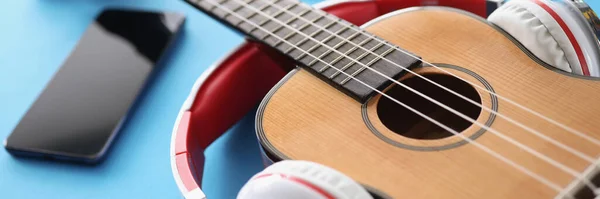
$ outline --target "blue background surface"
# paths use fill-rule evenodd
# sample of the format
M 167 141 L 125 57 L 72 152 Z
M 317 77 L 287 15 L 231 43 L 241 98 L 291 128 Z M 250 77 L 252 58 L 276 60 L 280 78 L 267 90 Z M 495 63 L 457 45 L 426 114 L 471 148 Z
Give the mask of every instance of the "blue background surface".
M 182 198 L 172 176 L 169 155 L 171 131 L 178 112 L 196 78 L 209 66 L 242 42 L 243 38 L 180 0 L 1 0 L 0 5 L 0 141 L 6 138 L 69 54 L 89 24 L 103 8 L 108 7 L 179 11 L 188 16 L 183 35 L 161 65 L 160 73 L 155 76 L 117 139 L 103 163 L 93 167 L 66 163 L 12 157 L 4 149 L 0 149 L 0 198 Z M 204 191 L 211 199 L 234 198 L 238 190 L 249 177 L 262 169 L 262 165 L 253 128 L 254 118 L 252 113 L 214 144 L 206 151 L 207 161 L 204 179 Z M 313 4 L 317 0 L 306 1 Z
M 5 150 L 0 150 L 0 198 L 182 198 L 172 177 L 169 155 L 171 131 L 178 111 L 196 78 L 209 66 L 244 40 L 233 32 L 179 0 L 2 0 L 0 4 L 0 140 L 6 138 L 68 55 L 88 25 L 104 7 L 114 7 L 177 11 L 189 16 L 182 37 L 175 43 L 176 47 L 163 61 L 160 70 L 142 96 L 121 134 L 116 140 L 105 161 L 97 166 L 90 166 L 11 157 Z M 203 183 L 205 193 L 212 199 L 234 198 L 242 184 L 253 174 L 261 170 L 262 166 L 253 128 L 255 113 L 249 113 L 247 117 L 206 150 L 207 161 Z M 588 1 L 597 11 L 600 7 L 600 1 Z M 315 3 L 320 0 L 304 0 L 309 3 Z

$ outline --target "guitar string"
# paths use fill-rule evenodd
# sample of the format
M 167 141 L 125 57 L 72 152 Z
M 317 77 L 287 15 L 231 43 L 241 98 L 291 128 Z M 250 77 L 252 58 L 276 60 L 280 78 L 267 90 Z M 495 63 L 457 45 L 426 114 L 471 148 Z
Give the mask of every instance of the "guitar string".
M 446 70 L 422 59 L 417 56 L 410 53 L 405 50 L 394 45 L 389 45 L 388 43 L 358 27 L 351 24 L 349 25 L 345 23 L 338 23 L 350 28 L 354 28 L 362 33 L 370 39 L 374 39 L 407 55 L 411 57 L 421 61 L 425 64 L 433 67 L 443 72 L 461 80 L 483 91 L 495 96 L 528 112 L 571 133 L 584 139 L 600 147 L 600 140 L 585 134 L 573 128 L 561 123 L 542 114 L 529 108 L 522 105 L 508 98 L 504 97 L 492 92 L 481 86 L 473 83 Z M 331 18 L 332 15 L 324 11 L 317 9 L 302 3 L 298 5 L 305 7 L 321 14 L 321 16 L 325 17 L 329 19 L 340 21 L 336 18 Z M 421 78 L 457 96 L 461 95 L 435 82 L 421 76 L 422 75 L 414 74 Z M 373 54 L 380 58 L 396 65 L 402 68 L 405 68 L 388 59 L 384 57 L 379 56 L 378 54 Z M 463 96 L 459 96 L 460 97 L 468 101 L 470 100 Z M 471 100 L 470 102 L 473 103 L 480 104 Z M 505 116 L 499 114 L 500 118 Z M 298 2 L 297 0 L 293 0 L 294 2 Z M 322 27 L 314 25 L 320 28 Z
M 402 49 L 397 46 L 388 44 L 384 41 L 369 33 L 364 30 L 353 25 L 349 25 L 345 23 L 338 23 L 351 28 L 356 27 L 355 30 L 359 30 L 363 35 L 367 36 L 371 39 L 374 39 L 405 54 L 435 68 L 463 81 L 464 81 L 481 90 L 495 96 L 528 112 L 571 133 L 584 139 L 596 145 L 600 146 L 600 140 L 585 134 L 573 128 L 561 123 L 538 112 L 524 106 L 508 98 L 499 95 L 490 91 L 483 87 L 473 83 L 458 76 L 442 68 L 424 60 Z M 461 95 L 435 82 L 421 76 L 422 75 L 414 74 L 421 78 L 455 95 Z M 317 9 L 312 8 L 314 11 L 319 13 L 323 16 L 333 20 L 338 20 L 331 17 L 332 15 L 324 11 Z M 402 68 L 405 68 L 388 59 L 375 54 L 373 54 L 380 58 L 396 65 Z M 479 104 L 463 96 L 458 96 L 472 103 Z M 302 6 L 307 7 L 310 9 L 313 7 L 311 7 L 305 4 L 301 4 Z M 504 115 L 498 114 L 501 117 L 505 117 Z M 518 125 L 523 128 L 523 125 Z
M 378 57 L 379 59 L 387 61 L 413 74 L 418 77 L 427 81 L 438 87 L 451 93 L 491 113 L 495 114 L 504 119 L 522 128 L 540 138 L 549 142 L 554 145 L 559 147 L 579 157 L 596 166 L 599 166 L 594 158 L 560 142 L 526 125 L 487 107 L 480 103 L 474 101 L 456 92 L 409 69 L 386 58 L 347 39 L 334 33 L 327 29 L 317 25 L 291 11 L 287 10 L 276 4 L 276 2 L 280 0 L 270 1 L 267 0 L 268 4 L 276 7 L 281 10 L 283 10 L 294 17 L 294 18 L 303 20 L 314 25 L 313 26 L 325 31 L 341 39 L 344 43 L 354 44 L 354 46 L 362 49 L 369 53 Z M 363 33 L 365 33 L 363 29 L 351 25 L 349 26 L 342 22 L 337 23 L 342 24 L 348 28 L 354 28 L 354 30 Z M 319 10 L 299 2 L 294 1 L 294 4 L 313 10 Z M 331 19 L 329 14 L 324 14 L 320 16 L 327 17 L 332 20 L 339 21 L 338 19 Z M 372 38 L 378 38 L 368 33 L 363 35 Z M 388 42 L 383 41 L 384 44 L 397 49 L 397 47 L 393 45 L 388 45 Z M 253 6 L 245 2 L 243 2 L 248 6 Z M 587 140 L 593 143 L 597 143 L 592 140 Z M 488 90 L 483 89 L 489 93 L 493 93 Z M 600 146 L 600 142 L 596 145 Z M 462 79 L 460 80 L 467 81 Z
M 321 60 L 319 61 L 334 68 L 343 74 L 351 78 L 369 88 L 377 92 L 383 96 L 391 100 L 417 114 L 435 124 L 472 144 L 502 161 L 538 181 L 552 189 L 558 192 L 561 192 L 561 187 L 555 183 L 535 173 L 523 166 L 518 164 L 489 148 L 477 142 L 476 141 L 461 134 L 441 123 L 435 120 L 413 108 L 378 90 L 356 78 L 351 76 L 345 72 L 338 69 L 332 66 L 328 63 Z M 266 33 L 272 35 L 272 36 L 281 40 L 291 46 L 295 46 L 289 42 L 284 40 L 277 35 L 271 33 L 253 22 L 246 19 L 242 17 L 238 14 L 230 10 L 225 6 L 221 6 L 221 5 L 210 0 L 202 0 L 200 1 L 208 2 L 214 6 L 214 8 L 219 8 L 255 27 L 262 30 Z M 306 53 L 306 51 L 300 48 L 297 49 Z M 313 54 L 307 53 L 310 56 L 316 58 Z M 195 0 L 194 3 L 198 3 L 199 0 Z M 583 181 L 587 181 L 584 179 L 578 178 Z
M 583 159 L 589 162 L 591 165 L 598 166 L 598 162 L 594 161 L 592 157 L 586 155 L 570 147 L 565 145 L 558 141 L 548 137 L 542 133 L 531 128 L 526 126 L 525 125 L 499 113 L 488 108 L 463 96 L 420 75 L 412 71 L 408 71 L 428 81 L 433 84 L 450 92 L 468 101 L 473 104 L 485 109 L 491 113 L 495 113 L 499 115 L 508 121 L 519 126 L 524 129 L 531 132 L 535 135 Z M 353 42 L 332 32 L 329 30 L 320 26 L 316 25 L 310 21 L 305 18 L 300 16 L 295 13 L 283 8 L 275 3 L 280 0 L 270 1 L 272 2 L 267 1 L 270 6 L 278 7 L 280 9 L 277 13 L 285 12 L 290 14 L 294 18 L 292 18 L 287 21 L 293 21 L 297 19 L 303 20 L 312 25 L 320 29 L 330 33 L 333 36 L 340 37 L 343 41 L 339 42 L 339 44 L 334 45 L 334 49 L 341 44 L 345 42 L 349 44 L 356 44 Z M 389 60 L 382 56 L 376 53 L 372 52 L 372 50 L 366 49 L 360 45 L 356 45 L 360 48 L 364 50 L 370 54 L 373 54 L 380 58 L 385 60 L 397 66 L 406 70 L 406 68 Z M 294 2 L 286 7 L 293 8 L 291 7 L 300 6 L 307 7 L 307 5 Z M 565 171 L 573 175 L 579 175 L 576 171 L 572 170 L 570 171 Z M 600 192 L 595 186 L 590 186 L 588 181 L 588 186 L 594 190 Z M 523 148 L 522 144 L 517 142 L 510 142 Z M 248 6 L 252 6 L 246 2 L 251 2 L 255 0 L 246 0 L 248 1 L 243 3 Z M 556 167 L 556 162 L 553 160 L 546 157 L 544 161 L 554 161 Z M 360 33 L 364 33 L 364 30 L 360 29 L 354 35 Z M 426 98 L 431 101 L 436 101 L 424 96 L 417 92 L 416 93 Z M 350 28 L 353 26 L 348 26 L 344 23 L 337 23 L 340 24 L 344 24 L 345 27 Z M 537 151 L 528 150 L 528 152 L 532 153 L 537 153 Z M 323 17 L 330 18 L 329 15 L 320 15 Z M 332 22 L 339 22 L 340 20 L 333 19 Z M 510 141 L 506 139 L 505 135 L 502 135 L 503 139 Z M 375 38 L 374 36 L 368 35 L 369 38 Z M 270 17 L 274 21 L 278 21 L 277 19 Z M 327 55 L 331 50 L 324 53 L 323 54 Z M 537 156 L 542 159 L 545 156 Z M 310 6 L 308 10 L 313 10 Z M 319 55 L 317 59 L 321 57 L 323 55 Z M 393 49 L 398 49 L 397 47 L 393 47 Z M 466 119 L 464 116 L 460 116 L 464 119 Z M 382 42 L 389 46 L 386 42 Z M 414 92 L 416 91 L 406 88 Z M 474 122 L 468 118 L 467 120 Z M 326 45 L 321 42 L 318 42 L 324 45 Z M 456 114 L 453 110 L 452 112 Z M 379 75 L 386 76 L 381 74 Z M 365 41 L 369 39 L 367 38 Z M 354 61 L 358 63 L 358 61 Z
M 354 62 L 362 65 L 366 68 L 386 78 L 420 96 L 457 115 L 468 121 L 481 127 L 503 139 L 515 145 L 533 155 L 569 174 L 575 177 L 579 178 L 583 181 L 593 190 L 597 190 L 597 187 L 588 180 L 580 177 L 582 174 L 569 167 L 517 141 L 503 134 L 492 128 L 480 123 L 469 117 L 428 96 L 405 85 L 392 78 L 391 78 L 372 68 L 348 56 L 343 55 Z M 254 10 L 258 13 L 268 18 L 272 21 L 288 27 L 291 30 L 295 30 L 294 29 L 276 19 L 269 15 L 247 4 L 246 3 L 247 7 Z M 333 51 L 337 52 L 341 54 L 342 53 L 313 38 L 300 31 L 296 31 L 299 33 L 312 40 L 316 43 L 320 44 L 328 48 Z M 222 0 L 222 3 L 229 1 L 233 1 L 240 2 L 245 4 L 242 0 Z M 590 162 L 593 164 L 595 162 Z M 319 59 L 318 57 L 315 59 Z

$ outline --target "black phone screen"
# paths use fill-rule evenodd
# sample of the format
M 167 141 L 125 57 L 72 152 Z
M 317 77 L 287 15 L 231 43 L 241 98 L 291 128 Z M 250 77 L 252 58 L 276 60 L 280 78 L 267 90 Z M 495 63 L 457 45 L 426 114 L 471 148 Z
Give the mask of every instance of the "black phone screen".
M 161 13 L 121 10 L 106 10 L 100 14 L 88 28 L 73 51 L 15 128 L 5 143 L 7 151 L 37 153 L 90 160 L 98 159 L 103 154 L 115 135 L 159 59 L 184 22 L 184 16 L 176 13 Z

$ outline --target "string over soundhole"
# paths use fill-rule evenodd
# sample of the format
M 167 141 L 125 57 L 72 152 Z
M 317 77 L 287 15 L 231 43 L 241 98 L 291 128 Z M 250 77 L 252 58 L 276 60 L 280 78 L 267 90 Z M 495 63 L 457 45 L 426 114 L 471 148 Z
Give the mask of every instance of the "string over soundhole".
M 363 106 L 363 119 L 368 128 L 379 138 L 394 146 L 419 151 L 434 151 L 450 149 L 469 143 L 462 138 L 467 137 L 473 141 L 486 132 L 485 127 L 490 127 L 496 116 L 492 112 L 498 111 L 498 99 L 493 95 L 482 94 L 471 85 L 456 77 L 441 73 L 430 67 L 424 67 L 414 70 L 423 77 L 408 75 L 400 80 L 401 85 L 395 85 L 385 90 L 386 95 L 398 100 L 403 106 L 388 98 L 379 96 L 374 98 L 368 103 Z M 458 74 L 462 78 L 470 79 L 471 82 L 478 82 L 478 86 L 485 88 L 491 93 L 495 93 L 492 87 L 484 78 L 473 72 L 461 67 L 445 64 L 437 64 Z M 464 99 L 432 84 L 431 81 L 444 86 L 449 90 L 462 95 Z M 492 111 L 483 111 L 482 106 Z M 417 111 L 422 114 L 416 113 L 406 107 Z M 431 82 L 427 82 L 422 78 L 427 78 Z M 412 91 L 418 91 L 420 95 Z M 428 95 L 429 99 L 423 98 Z M 457 116 L 456 112 L 462 114 Z M 430 99 L 435 100 L 436 104 Z M 469 99 L 472 103 L 465 100 Z
M 441 139 L 454 135 L 433 123 L 405 108 L 386 98 L 382 98 L 379 103 L 377 109 L 379 117 L 385 126 L 391 130 L 403 136 L 415 139 L 423 139 L 427 140 L 436 139 Z M 472 124 L 449 111 L 410 91 L 399 86 L 394 86 L 385 92 L 389 95 L 397 99 L 449 127 L 458 132 L 461 132 L 472 125 Z M 419 78 L 412 77 L 402 81 L 403 84 L 427 95 L 452 108 L 461 112 L 471 118 L 477 118 L 482 109 L 474 105 Z M 436 74 L 424 75 L 424 76 L 461 94 L 481 104 L 480 96 L 475 89 L 463 81 L 448 75 Z

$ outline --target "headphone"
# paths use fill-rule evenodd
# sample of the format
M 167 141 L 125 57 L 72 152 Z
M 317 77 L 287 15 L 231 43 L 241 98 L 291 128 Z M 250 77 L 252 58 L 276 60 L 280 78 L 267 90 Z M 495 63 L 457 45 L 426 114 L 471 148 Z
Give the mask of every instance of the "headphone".
M 581 0 L 512 0 L 503 5 L 494 12 L 488 17 L 488 21 L 498 26 L 511 35 L 537 57 L 551 66 L 564 71 L 578 75 L 600 77 L 600 50 L 598 37 L 600 33 L 600 21 L 592 9 Z
M 536 57 L 558 70 L 580 76 L 600 77 L 600 21 L 592 9 L 581 0 L 454 0 L 329 0 L 316 4 L 315 6 L 350 22 L 359 25 L 392 11 L 415 6 L 445 6 L 465 10 L 485 18 L 492 24 L 506 32 Z M 182 106 L 174 127 L 171 142 L 171 167 L 176 182 L 185 199 L 201 199 L 206 197 L 200 188 L 202 179 L 204 159 L 204 149 L 252 109 L 266 94 L 291 68 L 285 68 L 286 59 L 255 42 L 247 41 L 223 59 L 205 71 L 195 83 L 190 94 Z M 298 160 L 285 160 L 275 163 L 263 151 L 263 161 L 267 168 L 252 177 L 242 188 L 238 194 L 238 199 L 313 198 L 349 198 L 358 199 L 387 198 L 382 194 L 363 186 L 333 168 L 313 162 Z M 227 104 L 227 106 L 215 106 L 219 104 Z

